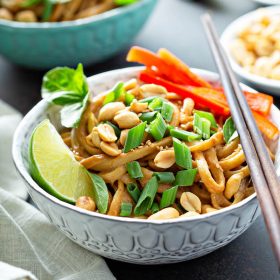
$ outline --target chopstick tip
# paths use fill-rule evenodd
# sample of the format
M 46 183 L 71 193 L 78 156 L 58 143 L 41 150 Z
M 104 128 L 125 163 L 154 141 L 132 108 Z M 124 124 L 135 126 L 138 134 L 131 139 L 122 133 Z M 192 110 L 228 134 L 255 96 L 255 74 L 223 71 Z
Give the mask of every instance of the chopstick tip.
M 207 22 L 211 22 L 212 19 L 211 18 L 210 12 L 205 12 L 205 13 L 201 15 L 201 20 L 206 23 Z

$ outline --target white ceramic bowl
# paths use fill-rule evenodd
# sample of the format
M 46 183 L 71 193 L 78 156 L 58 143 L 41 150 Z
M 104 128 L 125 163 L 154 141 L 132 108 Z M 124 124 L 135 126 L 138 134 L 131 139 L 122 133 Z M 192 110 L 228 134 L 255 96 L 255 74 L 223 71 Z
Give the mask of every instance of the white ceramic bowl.
M 16 166 L 26 183 L 29 193 L 36 204 L 52 223 L 58 227 L 63 233 L 75 242 L 93 252 L 112 259 L 139 264 L 153 264 L 174 263 L 199 257 L 209 253 L 229 243 L 245 231 L 254 221 L 261 212 L 255 194 L 235 205 L 216 212 L 193 217 L 163 221 L 150 221 L 137 219 L 114 217 L 87 211 L 61 201 L 44 191 L 31 177 L 28 170 L 28 146 L 31 133 L 38 123 L 44 119 L 49 118 L 59 129 L 58 112 L 43 100 L 36 105 L 23 119 L 16 131 L 13 144 L 13 156 Z M 88 79 L 92 91 L 96 94 L 109 89 L 119 80 L 124 81 L 136 76 L 141 67 L 135 67 L 112 71 L 97 75 Z M 199 70 L 193 70 L 209 81 L 218 81 L 218 75 L 207 71 Z M 280 126 L 280 112 L 274 105 L 271 114 L 272 119 Z M 276 158 L 280 160 L 280 152 Z
M 279 5 L 279 0 L 252 0 L 255 2 L 265 5 Z
M 280 81 L 278 80 L 269 79 L 264 77 L 253 74 L 241 67 L 233 57 L 230 51 L 229 47 L 234 39 L 235 39 L 240 31 L 244 29 L 244 27 L 249 25 L 252 21 L 260 17 L 261 13 L 259 12 L 262 11 L 269 15 L 273 16 L 277 15 L 280 16 L 280 6 L 273 6 L 265 8 L 259 9 L 244 15 L 232 22 L 224 31 L 221 37 L 221 42 L 224 47 L 226 53 L 230 60 L 233 69 L 238 76 L 244 79 L 253 85 L 265 92 L 274 94 L 280 97 Z

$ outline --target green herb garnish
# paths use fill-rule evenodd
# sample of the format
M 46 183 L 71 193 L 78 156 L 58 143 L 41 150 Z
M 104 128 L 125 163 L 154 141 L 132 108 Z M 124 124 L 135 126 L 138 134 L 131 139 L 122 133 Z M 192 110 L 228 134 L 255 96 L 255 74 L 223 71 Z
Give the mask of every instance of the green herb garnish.
M 229 117 L 226 121 L 223 126 L 223 130 L 224 138 L 227 144 L 233 140 L 238 137 L 238 134 L 236 130 L 235 125 L 233 121 L 232 117 Z
M 81 117 L 87 105 L 87 102 L 89 98 L 88 86 L 86 78 L 84 74 L 82 64 L 79 64 L 77 69 L 73 69 L 66 67 L 58 67 L 53 69 L 46 73 L 43 78 L 42 91 L 42 98 L 46 99 L 49 102 L 58 105 L 63 106 L 61 113 L 61 122 L 63 126 L 68 127 L 78 127 Z

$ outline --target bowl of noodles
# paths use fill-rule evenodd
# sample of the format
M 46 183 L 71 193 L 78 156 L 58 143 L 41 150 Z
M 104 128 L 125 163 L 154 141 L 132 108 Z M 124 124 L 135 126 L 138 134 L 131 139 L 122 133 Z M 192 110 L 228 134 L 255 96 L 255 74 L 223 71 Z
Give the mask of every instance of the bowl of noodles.
M 226 105 L 214 98 L 216 93 L 222 99 L 218 75 L 212 72 L 198 69 L 190 69 L 166 50 L 160 50 L 158 56 L 137 47 L 129 51 L 128 60 L 149 64 L 149 67 L 133 67 L 106 72 L 86 79 L 91 94 L 79 121 L 74 127 L 64 120 L 65 114 L 61 114 L 61 102 L 46 95 L 46 86 L 43 94 L 45 98 L 34 107 L 23 119 L 16 132 L 13 145 L 13 157 L 17 168 L 25 181 L 32 199 L 49 220 L 73 241 L 93 252 L 108 258 L 138 264 L 154 264 L 173 263 L 203 256 L 229 243 L 245 231 L 261 213 L 243 151 Z M 30 166 L 30 153 L 35 150 L 30 139 L 34 139 L 36 130 L 46 122 L 51 125 L 55 134 L 77 163 L 90 173 L 95 191 L 82 196 L 78 193 L 74 199 L 66 194 L 59 196 L 42 184 Z M 258 104 L 257 98 L 263 102 L 270 99 L 266 95 L 257 93 L 251 88 L 242 85 L 257 122 L 264 136 L 272 158 L 279 174 L 278 129 L 280 112 L 271 102 L 266 109 Z M 176 75 L 164 76 L 172 61 Z M 188 77 L 188 86 L 178 84 Z M 44 78 L 43 85 L 51 80 L 49 72 L 48 79 Z M 105 194 L 100 192 L 101 186 L 105 186 Z M 54 98 L 61 98 L 57 91 Z M 173 77 L 177 79 L 176 83 L 170 81 Z M 151 63 L 145 63 L 148 56 Z M 267 118 L 264 115 L 269 106 Z M 267 131 L 262 126 L 265 122 Z M 207 92 L 207 99 L 203 96 Z
M 60 4 L 56 4 L 49 13 L 47 21 L 41 18 L 44 16 L 36 17 L 36 10 L 41 11 L 41 3 L 33 7 L 22 8 L 17 6 L 10 8 L 13 12 L 13 15 L 8 8 L 2 8 L 1 3 L 26 2 L 41 2 L 39 1 L 6 1 L 0 1 L 0 35 L 1 39 L 0 50 L 0 54 L 8 60 L 22 66 L 35 69 L 49 69 L 59 65 L 74 66 L 80 63 L 87 65 L 102 61 L 111 57 L 119 52 L 128 45 L 138 33 L 151 14 L 156 3 L 156 0 L 140 0 L 128 5 L 116 5 L 113 0 L 88 1 L 81 1 L 73 0 Z M 89 5 L 89 7 L 82 9 L 82 5 Z

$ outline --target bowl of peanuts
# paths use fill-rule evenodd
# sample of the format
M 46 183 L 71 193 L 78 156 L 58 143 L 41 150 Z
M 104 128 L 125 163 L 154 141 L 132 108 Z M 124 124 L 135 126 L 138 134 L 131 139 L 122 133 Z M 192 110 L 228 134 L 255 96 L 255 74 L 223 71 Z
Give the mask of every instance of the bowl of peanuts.
M 157 219 L 123 217 L 107 215 L 97 212 L 93 212 L 62 201 L 50 194 L 42 188 L 33 180 L 29 170 L 29 159 L 28 152 L 29 140 L 33 130 L 42 120 L 48 118 L 57 129 L 61 129 L 59 109 L 50 105 L 43 99 L 24 117 L 16 132 L 13 144 L 13 157 L 17 167 L 25 182 L 33 200 L 46 217 L 68 237 L 81 246 L 95 253 L 105 257 L 121 261 L 138 264 L 159 264 L 174 263 L 193 259 L 207 254 L 231 242 L 251 226 L 260 213 L 260 209 L 255 193 L 251 192 L 244 195 L 241 201 L 223 207 L 223 201 L 217 201 L 216 208 L 204 202 L 208 199 L 202 189 L 197 189 L 195 193 L 187 192 L 181 197 L 180 203 L 188 209 L 202 209 L 194 215 L 172 216 L 176 211 L 172 208 L 165 208 L 156 213 Z M 127 82 L 137 78 L 143 67 L 132 67 L 103 73 L 87 79 L 91 93 L 98 98 L 99 94 L 107 92 L 119 81 Z M 194 72 L 209 82 L 219 84 L 219 78 L 217 74 L 205 70 L 193 69 Z M 270 115 L 273 122 L 280 128 L 280 111 L 273 104 Z M 279 165 L 280 152 L 277 150 L 275 161 L 276 168 L 278 175 L 280 171 Z M 149 87 L 149 94 L 153 94 L 154 85 Z M 244 89 L 254 91 L 250 88 L 243 85 Z
M 262 8 L 244 15 L 236 20 L 227 27 L 221 37 L 221 41 L 233 67 L 235 73 L 245 80 L 259 89 L 280 96 L 280 6 L 271 6 L 273 7 Z
M 99 62 L 109 58 L 116 54 L 128 45 L 139 32 L 149 17 L 152 12 L 157 0 L 149 0 L 129 1 L 133 4 L 125 5 L 117 5 L 116 3 L 128 2 L 126 1 L 113 0 L 83 1 L 79 0 L 59 1 L 64 3 L 53 4 L 53 6 L 42 6 L 41 2 L 46 3 L 57 2 L 55 1 L 44 1 L 14 0 L 12 1 L 0 0 L 0 55 L 14 63 L 28 68 L 39 69 L 49 69 L 58 66 L 73 66 L 79 63 L 87 65 Z M 34 6 L 30 3 L 39 3 Z

